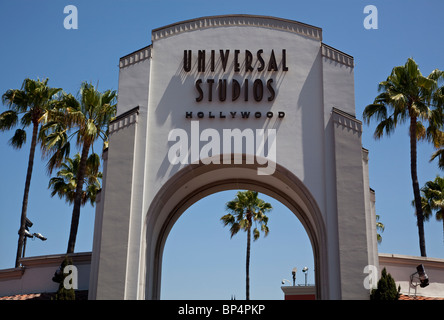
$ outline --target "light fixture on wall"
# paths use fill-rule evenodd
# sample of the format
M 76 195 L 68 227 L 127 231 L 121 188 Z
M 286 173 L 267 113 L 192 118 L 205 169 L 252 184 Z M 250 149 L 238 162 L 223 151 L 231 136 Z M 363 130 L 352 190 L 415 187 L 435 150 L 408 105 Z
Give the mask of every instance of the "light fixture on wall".
M 416 267 L 417 271 L 410 276 L 410 287 L 414 288 L 415 288 L 415 297 L 416 295 L 416 289 L 418 285 L 422 288 L 426 288 L 429 284 L 429 280 L 428 276 L 425 271 L 424 265 L 422 264 L 421 264 Z M 409 295 L 410 293 L 410 288 L 409 289 Z
M 424 268 L 423 264 L 421 264 L 417 266 L 417 272 L 420 282 L 420 287 L 424 288 L 425 287 L 429 285 L 429 280 Z

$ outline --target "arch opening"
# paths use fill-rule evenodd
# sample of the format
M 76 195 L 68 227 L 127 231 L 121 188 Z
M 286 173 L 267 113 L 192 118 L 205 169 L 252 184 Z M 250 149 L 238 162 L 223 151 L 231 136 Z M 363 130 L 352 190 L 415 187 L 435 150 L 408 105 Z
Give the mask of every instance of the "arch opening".
M 277 163 L 275 173 L 271 176 L 263 176 L 257 175 L 257 165 L 235 164 L 225 165 L 199 164 L 197 165 L 189 165 L 180 170 L 163 185 L 152 201 L 145 220 L 143 233 L 146 239 L 142 243 L 142 253 L 140 269 L 139 295 L 146 299 L 160 299 L 162 260 L 162 256 L 167 237 L 174 224 L 185 211 L 193 204 L 209 195 L 222 191 L 231 190 L 253 190 L 273 198 L 287 207 L 299 220 L 305 229 L 313 250 L 316 290 L 317 299 L 328 299 L 328 285 L 323 285 L 327 281 L 328 268 L 327 259 L 326 231 L 323 217 L 315 199 L 299 178 Z
M 210 195 L 198 201 L 189 207 L 176 222 L 167 236 L 162 256 L 161 284 L 160 299 L 178 300 L 226 300 L 232 298 L 239 300 L 245 299 L 246 265 L 246 232 L 241 231 L 230 239 L 229 226 L 224 227 L 220 219 L 226 212 L 225 203 L 235 198 L 237 192 L 242 190 L 227 190 Z M 280 286 L 293 286 L 292 270 L 296 267 L 295 284 L 299 286 L 314 286 L 314 260 L 312 246 L 305 229 L 292 212 L 284 205 L 275 199 L 264 194 L 260 193 L 258 197 L 274 207 L 268 215 L 268 224 L 270 231 L 266 238 L 263 233 L 257 241 L 251 241 L 250 262 L 250 299 L 255 300 L 281 300 L 286 296 Z M 308 272 L 301 271 L 308 266 Z

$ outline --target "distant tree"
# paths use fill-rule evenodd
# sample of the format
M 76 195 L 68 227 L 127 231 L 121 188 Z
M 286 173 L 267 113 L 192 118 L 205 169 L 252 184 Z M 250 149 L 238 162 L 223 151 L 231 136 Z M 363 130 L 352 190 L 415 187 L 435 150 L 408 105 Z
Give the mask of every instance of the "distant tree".
M 67 157 L 61 166 L 61 169 L 57 172 L 57 176 L 50 179 L 48 188 L 52 189 L 51 196 L 57 195 L 61 198 L 65 198 L 66 202 L 70 204 L 74 203 L 77 184 L 77 178 L 79 170 L 80 160 L 80 155 L 78 152 L 74 157 L 74 159 Z M 97 194 L 101 186 L 100 179 L 102 178 L 102 174 L 99 170 L 100 164 L 100 158 L 96 153 L 92 153 L 87 159 L 85 175 L 85 186 L 82 193 L 81 200 L 81 204 L 84 205 L 89 201 L 93 205 L 94 205 Z
M 433 101 L 435 102 L 436 108 L 431 115 L 431 122 L 428 128 L 428 135 L 431 139 L 436 150 L 432 155 L 430 161 L 432 161 L 436 158 L 438 158 L 438 167 L 444 171 L 444 133 L 442 129 L 444 121 L 443 116 L 444 118 L 444 85 L 442 85 L 434 92 Z
M 398 300 L 400 296 L 400 285 L 396 289 L 396 284 L 392 276 L 388 272 L 387 274 L 386 268 L 383 268 L 380 279 L 377 284 L 377 288 L 372 290 L 370 297 L 371 300 Z
M 25 237 L 25 231 L 29 192 L 34 162 L 35 150 L 38 143 L 39 133 L 41 126 L 48 118 L 49 111 L 53 108 L 56 101 L 57 94 L 63 89 L 59 88 L 52 88 L 47 85 L 49 79 L 41 80 L 33 80 L 28 78 L 23 81 L 21 89 L 8 89 L 2 96 L 2 102 L 10 109 L 0 114 L 0 130 L 4 131 L 12 129 L 19 125 L 20 126 L 10 140 L 10 145 L 19 150 L 25 143 L 27 139 L 27 134 L 25 130 L 28 126 L 32 128 L 32 132 L 26 178 L 22 205 L 17 252 L 15 264 L 15 268 L 19 266 L 19 260 L 22 255 L 23 245 Z
M 425 221 L 428 221 L 435 211 L 435 217 L 437 221 L 441 221 L 443 225 L 443 241 L 444 239 L 444 178 L 438 176 L 432 181 L 426 182 L 424 186 L 421 190 L 422 195 L 421 200 L 422 207 L 424 212 L 424 217 Z
M 376 215 L 376 221 L 377 238 L 377 242 L 380 244 L 382 242 L 382 238 L 381 233 L 384 231 L 385 227 L 383 223 L 379 221 L 380 217 L 379 215 Z
M 249 274 L 250 262 L 251 230 L 254 224 L 253 239 L 256 240 L 261 236 L 257 224 L 267 237 L 269 230 L 267 225 L 268 219 L 266 214 L 272 210 L 272 205 L 258 198 L 258 192 L 252 191 L 238 191 L 234 200 L 229 201 L 226 205 L 226 209 L 229 213 L 221 217 L 221 220 L 225 226 L 230 225 L 231 238 L 241 230 L 245 231 L 247 235 L 246 266 L 246 300 L 249 300 L 250 296 Z

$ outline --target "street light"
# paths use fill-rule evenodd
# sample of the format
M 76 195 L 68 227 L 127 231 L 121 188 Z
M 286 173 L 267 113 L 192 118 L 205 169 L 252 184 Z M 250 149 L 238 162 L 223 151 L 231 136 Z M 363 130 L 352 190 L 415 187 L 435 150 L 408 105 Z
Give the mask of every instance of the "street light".
M 27 238 L 31 238 L 32 240 L 35 236 L 35 238 L 39 238 L 40 240 L 45 241 L 48 239 L 39 233 L 35 233 L 31 234 L 29 231 L 29 228 L 33 226 L 33 223 L 27 218 L 26 218 L 24 234 L 25 235 L 24 240 L 23 247 L 22 258 L 25 257 L 25 253 L 26 245 Z M 20 234 L 20 231 L 19 232 Z
M 307 286 L 307 282 L 308 270 L 309 268 L 308 267 L 304 267 L 302 270 L 305 275 L 305 286 Z
M 286 283 L 284 282 L 288 282 L 290 284 L 292 283 L 287 279 L 283 279 L 281 283 L 284 284 Z
M 296 276 L 297 269 L 296 267 L 292 269 L 293 284 L 293 286 L 295 286 Z

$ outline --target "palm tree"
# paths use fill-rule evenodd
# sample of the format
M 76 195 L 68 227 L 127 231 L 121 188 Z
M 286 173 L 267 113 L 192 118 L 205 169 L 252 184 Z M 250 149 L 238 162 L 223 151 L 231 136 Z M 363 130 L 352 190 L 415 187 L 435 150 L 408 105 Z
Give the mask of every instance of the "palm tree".
M 69 145 L 71 137 L 75 136 L 77 145 L 81 149 L 79 166 L 78 169 L 70 233 L 68 242 L 67 253 L 73 253 L 75 245 L 82 201 L 82 192 L 85 178 L 87 162 L 89 153 L 96 141 L 100 139 L 104 141 L 108 139 L 107 133 L 109 124 L 116 112 L 116 91 L 107 90 L 102 93 L 97 90 L 93 85 L 83 82 L 77 99 L 70 94 L 64 96 L 63 101 L 63 108 L 58 111 L 58 115 L 52 117 L 56 120 L 47 124 L 45 128 L 46 137 L 45 144 L 46 148 L 54 153 L 49 162 L 49 170 L 51 171 L 62 163 L 63 156 L 66 156 L 66 151 L 70 149 Z M 73 130 L 72 134 L 68 135 Z
M 376 221 L 377 239 L 378 244 L 380 244 L 382 242 L 382 238 L 381 233 L 384 231 L 385 227 L 383 223 L 379 221 L 380 217 L 379 215 L 376 215 Z M 378 232 L 379 230 L 379 234 Z
M 444 178 L 438 176 L 432 181 L 426 182 L 424 186 L 421 190 L 422 194 L 421 201 L 422 207 L 424 211 L 424 218 L 427 222 L 435 210 L 435 217 L 437 221 L 443 221 L 443 240 L 444 238 Z
M 237 231 L 243 230 L 247 232 L 246 268 L 246 300 L 249 300 L 249 276 L 250 256 L 251 234 L 251 227 L 255 224 L 253 231 L 253 239 L 256 240 L 260 237 L 260 232 L 257 227 L 259 224 L 261 229 L 267 237 L 269 230 L 267 224 L 269 218 L 265 215 L 272 210 L 272 205 L 258 198 L 258 192 L 252 191 L 238 191 L 234 200 L 229 201 L 226 205 L 226 209 L 229 213 L 221 217 L 221 220 L 225 226 L 230 225 L 231 238 L 232 237 L 239 232 Z
M 434 103 L 435 101 L 436 108 L 432 114 L 431 120 L 432 118 L 431 124 L 428 129 L 428 134 L 432 141 L 434 146 L 437 151 L 432 154 L 430 161 L 432 161 L 436 158 L 438 158 L 438 167 L 444 170 L 444 132 L 442 131 L 442 127 L 444 120 L 443 118 L 444 114 L 443 110 L 444 106 L 444 85 L 437 89 L 434 93 L 433 98 Z
M 379 83 L 379 90 L 380 94 L 375 98 L 374 103 L 369 105 L 364 109 L 363 118 L 368 124 L 372 118 L 380 121 L 375 130 L 374 135 L 375 139 L 381 138 L 385 132 L 389 136 L 395 129 L 398 124 L 409 122 L 410 148 L 410 160 L 412 184 L 416 207 L 420 250 L 421 256 L 426 256 L 426 250 L 424 232 L 424 217 L 421 205 L 421 199 L 417 173 L 417 140 L 426 137 L 426 131 L 422 121 L 428 121 L 431 117 L 433 113 L 431 107 L 435 104 L 434 95 L 438 87 L 438 80 L 443 77 L 443 72 L 435 69 L 429 76 L 425 77 L 422 75 L 417 64 L 413 59 L 409 58 L 404 66 L 395 67 L 385 81 Z
M 32 133 L 28 163 L 24 192 L 22 204 L 18 243 L 15 267 L 19 267 L 19 260 L 22 255 L 23 246 L 25 235 L 25 230 L 28 202 L 29 192 L 34 161 L 35 151 L 38 141 L 39 129 L 43 123 L 47 120 L 48 112 L 53 107 L 57 93 L 62 90 L 59 88 L 52 88 L 47 85 L 49 79 L 41 80 L 33 80 L 28 78 L 23 81 L 21 89 L 8 89 L 2 96 L 2 102 L 10 109 L 0 114 L 0 131 L 10 130 L 20 124 L 20 128 L 16 129 L 15 133 L 10 140 L 10 145 L 18 150 L 25 144 L 27 136 L 25 129 L 32 126 Z
M 61 170 L 58 171 L 56 177 L 52 177 L 49 182 L 48 188 L 52 190 L 51 195 L 52 197 L 57 194 L 60 198 L 64 198 L 70 205 L 74 202 L 77 183 L 77 177 L 79 170 L 80 158 L 80 154 L 78 153 L 74 156 L 74 160 L 68 157 L 61 166 Z M 102 178 L 102 174 L 99 170 L 100 164 L 100 158 L 96 153 L 92 153 L 88 158 L 86 166 L 85 176 L 86 182 L 86 187 L 82 192 L 81 201 L 82 207 L 89 201 L 93 205 L 94 205 L 97 193 L 100 189 L 101 185 L 100 180 Z

